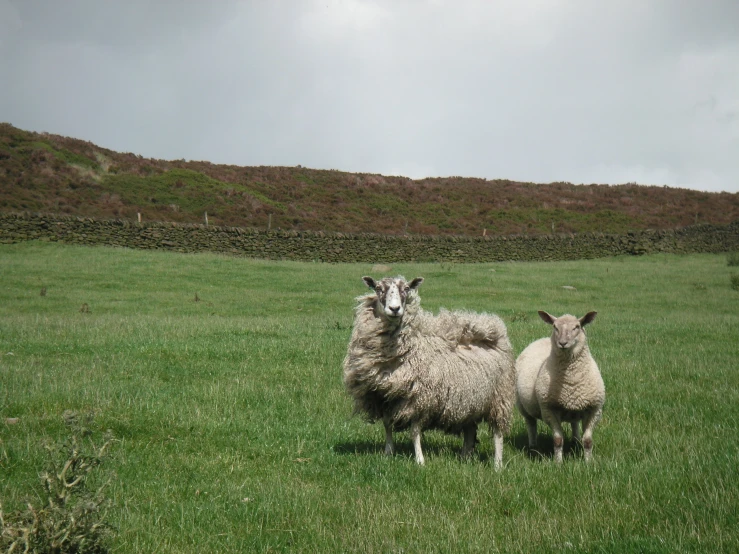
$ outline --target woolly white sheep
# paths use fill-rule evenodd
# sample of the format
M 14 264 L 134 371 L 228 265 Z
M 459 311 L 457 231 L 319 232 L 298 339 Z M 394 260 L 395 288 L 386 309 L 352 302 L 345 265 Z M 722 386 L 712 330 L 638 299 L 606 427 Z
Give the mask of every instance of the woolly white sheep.
M 561 424 L 564 420 L 571 424 L 573 440 L 581 441 L 579 425 L 582 421 L 582 442 L 585 460 L 591 461 L 593 442 L 592 435 L 594 427 L 600 418 L 605 400 L 605 388 L 597 365 L 590 352 L 583 327 L 594 320 L 597 312 L 590 312 L 580 319 L 568 314 L 557 318 L 543 311 L 538 311 L 540 318 L 553 326 L 551 337 L 537 340 L 525 348 L 516 361 L 516 403 L 527 424 L 529 447 L 535 448 L 537 440 L 537 419 L 541 419 L 552 429 L 554 446 L 554 459 L 561 463 L 564 440 Z
M 502 466 L 503 434 L 509 430 L 515 398 L 515 369 L 512 349 L 504 322 L 496 315 L 443 310 L 436 316 L 421 309 L 417 289 L 424 279 L 420 277 L 408 282 L 402 277 L 386 278 L 376 282 L 372 277 L 362 277 L 373 293 L 358 297 L 353 330 L 343 366 L 343 379 L 347 390 L 354 400 L 355 413 L 361 413 L 371 422 L 383 420 L 386 435 L 385 454 L 394 454 L 393 432 L 410 429 L 416 462 L 424 465 L 421 436 L 425 429 L 437 429 L 452 434 L 464 434 L 462 456 L 470 455 L 475 447 L 478 422 L 485 421 L 489 423 L 494 440 L 496 470 Z

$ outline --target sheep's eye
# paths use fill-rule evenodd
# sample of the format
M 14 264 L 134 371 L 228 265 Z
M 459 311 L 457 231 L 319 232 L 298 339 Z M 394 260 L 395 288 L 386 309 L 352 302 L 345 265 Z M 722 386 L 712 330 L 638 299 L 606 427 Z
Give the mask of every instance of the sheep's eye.
M 404 292 L 407 293 L 410 291 L 410 287 L 409 286 L 405 286 L 404 288 Z

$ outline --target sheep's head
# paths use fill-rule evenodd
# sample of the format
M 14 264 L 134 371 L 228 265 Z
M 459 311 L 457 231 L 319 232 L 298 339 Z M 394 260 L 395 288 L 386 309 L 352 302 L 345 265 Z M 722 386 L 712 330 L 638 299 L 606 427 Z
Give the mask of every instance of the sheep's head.
M 417 289 L 423 281 L 423 277 L 418 277 L 407 283 L 404 278 L 399 276 L 394 278 L 386 277 L 379 281 L 375 281 L 372 277 L 366 276 L 362 278 L 366 285 L 375 292 L 378 301 L 377 312 L 383 317 L 389 321 L 394 322 L 399 322 L 404 314 L 407 299 L 410 292 Z
M 552 325 L 553 329 L 551 338 L 553 347 L 555 351 L 575 353 L 580 350 L 586 341 L 585 334 L 583 330 L 584 326 L 590 323 L 595 319 L 597 312 L 592 311 L 579 319 L 572 315 L 566 314 L 557 318 L 544 311 L 538 311 L 539 315 L 543 321 Z

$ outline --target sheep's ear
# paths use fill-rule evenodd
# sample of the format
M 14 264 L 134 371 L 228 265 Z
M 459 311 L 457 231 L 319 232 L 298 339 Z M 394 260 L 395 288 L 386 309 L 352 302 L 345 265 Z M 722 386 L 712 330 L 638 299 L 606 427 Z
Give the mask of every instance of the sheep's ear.
M 538 311 L 538 313 L 541 319 L 545 322 L 551 325 L 553 325 L 556 318 L 548 313 L 544 311 Z
M 410 289 L 414 290 L 418 288 L 422 283 L 425 279 L 422 277 L 418 277 L 414 279 L 408 285 Z
M 597 312 L 593 311 L 591 311 L 581 318 L 579 319 L 580 323 L 583 327 L 588 324 L 592 322 L 595 318 L 597 314 Z
M 364 276 L 363 278 L 362 276 L 363 281 L 367 284 L 368 287 L 374 290 L 376 287 L 376 283 L 374 279 L 372 277 L 368 276 Z

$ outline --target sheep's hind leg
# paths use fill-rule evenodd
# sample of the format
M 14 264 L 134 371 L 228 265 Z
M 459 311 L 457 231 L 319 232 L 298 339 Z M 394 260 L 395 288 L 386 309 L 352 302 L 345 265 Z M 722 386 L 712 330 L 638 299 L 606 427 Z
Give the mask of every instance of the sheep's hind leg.
M 571 422 L 572 436 L 573 440 L 576 444 L 582 442 L 581 437 L 580 431 L 579 420 L 576 419 Z
M 563 455 L 564 437 L 561 424 L 559 418 L 549 411 L 548 413 L 543 413 L 544 419 L 547 424 L 551 428 L 553 436 L 554 454 L 554 461 L 561 464 L 563 460 Z
M 583 418 L 583 436 L 582 441 L 584 452 L 584 457 L 586 462 L 590 462 L 592 458 L 593 441 L 592 436 L 593 430 L 601 415 L 601 410 L 593 410 L 585 415 Z
M 525 420 L 527 428 L 529 449 L 534 449 L 537 444 L 537 419 L 527 415 L 523 415 Z
M 385 430 L 385 448 L 384 453 L 388 456 L 393 456 L 394 452 L 393 430 L 392 423 L 388 418 L 384 418 L 383 422 Z
M 421 425 L 417 422 L 414 421 L 411 426 L 411 434 L 415 455 L 415 460 L 418 465 L 424 465 L 425 462 L 421 446 L 421 438 L 422 432 Z
M 477 439 L 477 424 L 472 424 L 463 428 L 463 432 L 464 440 L 461 455 L 462 458 L 468 458 L 472 453 L 474 451 Z

